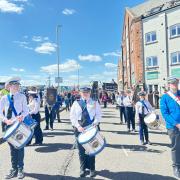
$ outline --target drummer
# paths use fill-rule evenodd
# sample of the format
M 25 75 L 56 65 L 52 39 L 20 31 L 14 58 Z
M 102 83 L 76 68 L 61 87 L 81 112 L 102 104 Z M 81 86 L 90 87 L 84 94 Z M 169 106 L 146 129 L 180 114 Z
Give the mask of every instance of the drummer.
M 9 84 L 10 93 L 11 101 L 14 105 L 15 110 L 16 109 L 18 116 L 16 116 L 16 119 L 20 122 L 22 122 L 25 116 L 27 116 L 29 112 L 28 110 L 27 101 L 25 95 L 20 93 L 19 91 L 20 83 L 20 78 L 18 77 L 12 77 L 14 78 L 10 78 L 7 82 L 7 84 Z M 24 148 L 19 149 L 15 149 L 11 144 L 9 144 L 10 148 L 11 156 L 12 169 L 10 171 L 5 177 L 5 179 L 9 179 L 13 178 L 17 176 L 19 180 L 24 178 L 24 174 L 23 170 L 24 166 Z M 3 122 L 7 124 L 7 128 L 9 128 L 13 123 L 14 118 L 15 120 L 15 116 L 9 102 L 7 95 L 4 95 L 0 101 L 0 117 L 3 121 Z M 5 112 L 4 114 L 3 112 L 3 108 Z
M 41 117 L 39 112 L 40 108 L 40 104 L 38 98 L 37 91 L 28 91 L 29 97 L 29 103 L 28 105 L 30 113 L 29 111 L 29 113 L 32 117 L 32 118 L 36 120 L 37 124 L 37 125 L 34 130 L 35 142 L 33 145 L 42 145 L 43 140 L 43 136 L 42 131 L 40 125 Z M 30 145 L 31 143 L 31 139 L 30 142 L 27 144 Z
M 142 145 L 148 144 L 151 145 L 151 141 L 150 143 L 149 138 L 148 128 L 144 121 L 144 119 L 147 114 L 152 112 L 153 110 L 152 106 L 151 105 L 147 99 L 146 101 L 146 92 L 142 91 L 138 93 L 138 95 L 140 99 L 136 104 L 136 116 L 135 114 L 136 120 L 139 124 L 139 132 L 141 144 Z M 145 141 L 144 143 L 144 139 L 145 137 Z
M 175 77 L 169 77 L 168 80 L 169 91 L 161 97 L 160 107 L 162 115 L 166 122 L 166 126 L 171 143 L 172 148 L 171 149 L 171 153 L 173 164 L 172 163 L 174 175 L 178 178 L 180 178 L 180 90 L 178 90 L 178 86 L 179 80 Z
M 88 87 L 84 87 L 80 89 L 81 93 L 80 91 L 81 96 L 80 100 L 75 100 L 71 108 L 70 114 L 70 118 L 72 125 L 73 125 L 76 138 L 77 140 L 78 135 L 84 131 L 86 126 L 92 125 L 96 126 L 99 124 L 102 115 L 100 106 L 98 102 L 99 101 L 95 101 L 90 98 L 90 93 L 91 89 Z M 78 149 L 79 150 L 80 170 L 80 177 L 85 177 L 87 174 L 86 169 L 89 169 L 90 171 L 90 177 L 94 177 L 96 175 L 95 168 L 95 156 L 89 156 L 85 154 L 85 150 L 82 146 L 82 145 L 77 142 Z

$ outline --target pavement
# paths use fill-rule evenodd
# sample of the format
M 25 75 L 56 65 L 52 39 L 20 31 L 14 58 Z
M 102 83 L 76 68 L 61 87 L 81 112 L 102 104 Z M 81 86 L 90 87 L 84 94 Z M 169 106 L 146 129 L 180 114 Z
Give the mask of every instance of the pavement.
M 150 130 L 150 139 L 153 144 L 144 146 L 140 145 L 138 133 L 127 133 L 126 124 L 120 125 L 119 112 L 113 105 L 109 105 L 107 109 L 103 109 L 103 117 L 101 125 L 101 134 L 106 138 L 107 144 L 106 148 L 101 153 L 96 156 L 96 164 L 97 176 L 93 179 L 133 180 L 177 180 L 172 176 L 171 159 L 170 148 L 169 144 L 170 142 L 165 129 L 159 130 Z M 62 123 L 55 122 L 55 127 L 54 131 L 43 131 L 44 135 L 44 144 L 41 146 L 30 146 L 25 148 L 25 169 L 26 175 L 25 180 L 32 180 L 36 179 L 45 180 L 59 180 L 63 179 L 72 180 L 78 179 L 79 175 L 79 162 L 77 149 L 73 149 L 73 147 L 75 140 L 69 118 L 69 112 L 63 111 L 61 114 Z M 9 147 L 6 142 L 0 145 L 0 180 L 4 178 L 2 177 L 6 174 L 10 167 Z M 44 120 L 41 124 L 42 128 L 46 127 Z M 92 179 L 88 177 L 85 179 Z M 137 131 L 138 127 L 136 127 Z

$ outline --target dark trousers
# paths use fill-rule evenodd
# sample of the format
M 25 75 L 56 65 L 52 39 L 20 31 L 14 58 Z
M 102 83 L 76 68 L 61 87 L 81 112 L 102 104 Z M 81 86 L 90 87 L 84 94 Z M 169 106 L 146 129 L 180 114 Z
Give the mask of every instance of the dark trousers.
M 125 122 L 126 124 L 126 120 L 125 107 L 123 106 L 119 106 L 120 114 L 120 119 L 122 123 L 123 121 L 123 115 L 124 117 Z
M 85 150 L 81 144 L 80 145 L 77 139 L 77 138 L 80 133 L 76 130 L 75 131 L 75 135 L 77 142 L 77 147 L 79 152 L 80 168 L 81 171 L 85 171 L 85 169 L 95 170 L 95 156 L 90 156 L 86 154 L 85 155 Z
M 107 106 L 107 101 L 104 101 L 104 108 L 108 107 Z
M 3 122 L 1 123 L 2 127 L 2 132 L 5 132 L 6 128 L 6 124 Z
M 53 128 L 53 126 L 54 120 L 56 115 L 54 110 L 51 108 L 50 110 L 46 105 L 45 110 L 45 114 L 46 124 L 46 128 L 49 129 L 49 125 L 50 123 L 50 127 Z
M 13 146 L 10 144 L 8 145 L 10 146 L 11 160 L 12 168 L 15 169 L 23 169 L 24 165 L 24 148 L 18 149 L 17 149 Z
M 149 141 L 149 139 L 148 128 L 144 121 L 144 118 L 145 116 L 141 114 L 139 114 L 139 121 L 140 119 L 139 126 L 139 130 L 140 140 L 143 141 L 144 141 L 144 137 L 145 137 L 145 141 Z
M 66 111 L 70 111 L 70 107 L 68 103 L 66 106 Z
M 172 163 L 173 167 L 179 167 L 180 169 L 180 130 L 177 128 L 173 129 L 168 129 L 168 134 L 170 138 L 171 142 L 171 150 L 173 165 Z
M 59 123 L 60 121 L 60 114 L 59 109 L 60 108 L 56 109 L 56 116 L 58 120 Z
M 32 118 L 36 120 L 37 124 L 37 125 L 34 130 L 35 142 L 36 143 L 38 144 L 43 142 L 43 135 L 40 125 L 41 117 L 39 113 L 35 114 L 34 115 L 33 113 Z M 27 144 L 31 144 L 32 138 L 29 143 Z
M 133 107 L 125 107 L 125 111 L 127 123 L 127 128 L 130 129 L 130 125 L 132 125 L 132 129 L 135 130 L 135 116 L 134 112 Z

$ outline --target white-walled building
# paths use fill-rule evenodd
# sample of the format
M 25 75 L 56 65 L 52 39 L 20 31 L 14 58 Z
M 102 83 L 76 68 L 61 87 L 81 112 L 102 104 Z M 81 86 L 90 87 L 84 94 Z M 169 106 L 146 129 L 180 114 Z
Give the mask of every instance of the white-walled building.
M 152 9 L 148 12 L 142 17 L 143 41 L 143 49 L 144 69 L 145 81 L 149 91 L 153 91 L 157 88 L 161 93 L 164 91 L 163 87 L 167 87 L 167 77 L 172 75 L 180 78 L 180 1 L 173 1 L 170 3 L 166 3 L 162 5 Z

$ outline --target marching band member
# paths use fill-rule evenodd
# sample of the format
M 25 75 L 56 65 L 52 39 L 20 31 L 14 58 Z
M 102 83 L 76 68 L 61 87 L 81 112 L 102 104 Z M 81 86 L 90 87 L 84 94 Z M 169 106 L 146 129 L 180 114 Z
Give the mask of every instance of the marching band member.
M 140 98 L 140 99 L 136 104 L 136 116 L 135 116 L 137 121 L 139 122 L 139 130 L 140 140 L 142 145 L 148 144 L 151 145 L 150 140 L 149 142 L 149 137 L 148 128 L 144 121 L 144 119 L 147 114 L 152 112 L 153 110 L 153 109 L 151 105 L 148 100 L 145 99 L 146 93 L 147 92 L 142 91 L 138 93 L 138 95 Z M 144 142 L 144 138 L 145 136 L 145 141 L 147 142 Z
M 28 91 L 29 97 L 29 103 L 28 105 L 30 113 L 29 111 L 29 113 L 32 117 L 32 118 L 36 120 L 37 124 L 37 125 L 34 130 L 35 141 L 34 145 L 41 145 L 43 141 L 43 136 L 42 131 L 40 125 L 41 117 L 39 112 L 40 108 L 40 102 L 38 100 L 37 91 Z M 31 140 L 30 142 L 27 144 L 31 144 Z
M 120 124 L 123 124 L 123 117 L 124 115 L 125 124 L 127 120 L 126 119 L 125 108 L 124 103 L 125 95 L 124 91 L 121 91 L 121 93 L 117 99 L 117 104 L 119 105 L 120 117 Z
M 27 101 L 25 95 L 20 93 L 19 90 L 20 82 L 20 78 L 16 77 L 9 79 L 9 81 L 7 83 L 9 84 L 10 94 L 11 100 L 14 105 L 15 110 L 16 109 L 18 116 L 15 118 L 21 122 L 22 122 L 25 116 L 26 117 L 27 116 L 29 112 L 28 111 Z M 10 179 L 14 177 L 18 176 L 18 179 L 23 179 L 24 177 L 23 166 L 24 168 L 24 148 L 19 149 L 15 149 L 11 144 L 9 144 L 10 148 L 11 156 L 12 169 L 10 171 L 8 175 L 6 175 L 5 179 Z M 0 101 L 0 116 L 4 123 L 5 122 L 7 124 L 7 128 L 8 128 L 13 124 L 13 120 L 15 117 L 15 116 L 9 102 L 7 95 L 4 95 Z M 3 113 L 3 109 L 4 111 L 6 113 Z
M 172 157 L 173 165 L 172 163 L 174 175 L 179 178 L 180 178 L 180 90 L 178 90 L 178 85 L 179 81 L 177 78 L 173 77 L 169 77 L 168 80 L 168 85 L 170 90 L 165 94 L 162 97 L 160 103 L 160 108 L 162 115 L 166 122 L 166 126 L 171 142 L 172 147 L 171 151 L 172 153 Z
M 132 131 L 135 132 L 135 123 L 134 110 L 134 106 L 133 108 L 134 104 L 132 98 L 133 100 L 133 98 L 130 90 L 127 90 L 126 92 L 127 96 L 124 98 L 124 102 L 125 110 L 127 121 L 127 128 L 129 133 L 130 131 L 130 123 L 132 126 Z
M 98 101 L 95 101 L 90 98 L 90 93 L 91 89 L 87 87 L 83 87 L 85 88 L 81 88 L 81 99 L 77 101 L 77 100 L 74 102 L 71 108 L 70 115 L 70 119 L 75 131 L 75 135 L 76 139 L 77 140 L 78 135 L 85 130 L 85 127 L 91 125 L 97 126 L 99 123 L 101 119 L 101 109 L 99 104 Z M 90 171 L 90 177 L 94 177 L 95 175 L 95 156 L 89 156 L 85 154 L 85 150 L 81 144 L 77 141 L 77 144 L 79 152 L 80 168 L 80 177 L 84 177 L 88 174 L 86 174 L 86 169 L 89 169 Z

